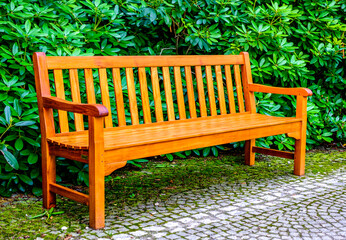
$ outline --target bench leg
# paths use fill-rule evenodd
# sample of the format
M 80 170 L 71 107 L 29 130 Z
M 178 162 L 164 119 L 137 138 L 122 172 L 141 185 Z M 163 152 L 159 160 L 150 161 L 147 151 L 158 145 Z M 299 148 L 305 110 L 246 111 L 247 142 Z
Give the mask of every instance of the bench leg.
M 255 139 L 253 139 L 245 141 L 245 164 L 251 166 L 255 164 L 255 154 L 252 150 L 252 147 L 255 146 Z
M 48 146 L 42 146 L 46 148 L 42 152 L 42 181 L 43 203 L 43 207 L 47 209 L 49 209 L 56 206 L 56 194 L 50 191 L 50 183 L 55 183 L 56 181 L 56 165 L 55 156 L 49 154 Z
M 305 173 L 305 161 L 306 143 L 306 135 L 305 130 L 303 134 L 302 132 L 302 138 L 298 140 L 298 139 L 295 140 L 295 144 L 294 163 L 294 174 L 300 176 L 304 175 Z
M 296 139 L 295 142 L 294 164 L 294 174 L 300 176 L 301 176 L 305 174 L 305 159 L 306 143 L 306 139 L 307 117 L 307 97 L 297 96 L 296 116 L 302 119 L 302 124 L 300 132 L 300 139 Z
M 89 117 L 89 224 L 91 228 L 95 229 L 99 229 L 105 227 L 105 198 L 104 169 L 104 160 L 103 156 L 104 152 L 103 131 L 103 118 L 97 118 Z

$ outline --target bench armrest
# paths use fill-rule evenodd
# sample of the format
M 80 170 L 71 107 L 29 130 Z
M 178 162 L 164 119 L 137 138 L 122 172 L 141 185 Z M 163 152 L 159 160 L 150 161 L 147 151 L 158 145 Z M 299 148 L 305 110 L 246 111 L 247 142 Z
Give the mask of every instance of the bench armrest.
M 307 97 L 308 96 L 312 96 L 312 94 L 313 94 L 311 90 L 307 88 L 287 88 L 275 87 L 258 84 L 249 84 L 248 87 L 250 92 L 256 92 L 269 93 L 278 94 L 291 95 Z
M 108 115 L 109 113 L 107 108 L 101 104 L 88 104 L 76 103 L 59 98 L 50 96 L 52 97 L 42 97 L 43 103 L 43 107 L 46 108 L 51 108 L 75 113 L 79 113 L 85 115 L 95 117 L 103 117 Z

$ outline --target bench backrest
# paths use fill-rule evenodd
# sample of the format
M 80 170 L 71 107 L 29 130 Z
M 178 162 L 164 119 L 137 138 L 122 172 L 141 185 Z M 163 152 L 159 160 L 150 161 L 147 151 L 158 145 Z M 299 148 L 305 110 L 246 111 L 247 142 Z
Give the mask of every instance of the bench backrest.
M 245 51 L 239 55 L 185 56 L 92 56 L 70 57 L 46 57 L 44 53 L 34 53 L 34 64 L 39 65 L 36 69 L 36 84 L 40 84 L 38 94 L 40 96 L 53 96 L 79 103 L 101 103 L 107 107 L 110 113 L 105 119 L 105 128 L 120 126 L 143 124 L 155 122 L 170 121 L 181 119 L 205 117 L 249 111 L 254 112 L 254 107 L 250 103 L 251 93 L 247 90 L 247 85 L 252 82 L 249 57 Z M 63 111 L 58 111 L 60 132 L 79 131 L 84 130 L 86 120 L 79 114 L 69 114 Z

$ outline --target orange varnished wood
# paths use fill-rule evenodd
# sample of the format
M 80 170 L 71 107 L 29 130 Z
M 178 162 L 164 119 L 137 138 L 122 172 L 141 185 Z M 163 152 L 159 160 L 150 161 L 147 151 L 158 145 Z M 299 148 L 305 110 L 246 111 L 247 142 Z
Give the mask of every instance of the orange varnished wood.
M 220 109 L 220 111 L 222 115 L 227 114 L 225 98 L 224 92 L 224 88 L 223 84 L 222 75 L 221 67 L 222 66 L 219 65 L 215 66 L 216 77 L 218 92 L 218 97 Z
M 244 52 L 240 53 L 244 58 L 244 63 L 245 64 L 241 65 L 241 70 L 242 78 L 243 88 L 245 103 L 246 111 L 248 111 L 252 113 L 256 113 L 256 106 L 254 94 L 253 92 L 249 91 L 249 89 L 248 85 L 253 83 L 251 72 L 251 67 L 249 58 L 249 54 Z
M 236 64 L 243 64 L 244 62 L 243 57 L 238 55 L 213 55 L 209 56 L 197 55 L 191 55 L 189 56 L 105 56 L 83 57 L 47 57 L 47 63 L 48 69 L 70 69 L 77 68 L 75 69 L 90 68 L 106 68 L 129 67 L 156 67 L 160 66 L 164 67 L 185 66 L 194 66 L 217 65 L 222 65 L 226 63 L 231 65 Z
M 305 163 L 306 143 L 306 139 L 307 117 L 307 97 L 299 95 L 297 96 L 296 113 L 296 117 L 302 119 L 302 126 L 300 129 L 300 139 L 296 139 L 295 142 L 294 165 L 294 174 L 300 176 L 304 175 L 305 173 Z
M 98 117 L 107 116 L 108 114 L 108 109 L 104 106 L 100 104 L 84 104 L 76 103 L 65 100 L 55 97 L 44 97 L 43 96 L 42 101 L 44 107 L 49 108 L 57 109 L 71 112 L 78 113 L 85 115 Z
M 215 97 L 213 81 L 212 72 L 211 66 L 206 66 L 207 85 L 208 93 L 209 102 L 210 108 L 211 116 L 213 116 L 217 115 L 216 106 Z
M 240 75 L 239 65 L 234 65 L 234 73 L 236 86 L 237 98 L 238 102 L 239 112 L 244 112 L 245 110 L 244 105 L 244 101 L 242 87 Z
M 105 117 L 105 127 L 108 128 L 113 127 L 113 126 L 110 101 L 108 84 L 107 73 L 105 68 L 100 68 L 99 70 L 98 68 L 99 74 L 100 87 L 101 91 L 102 105 L 103 105 L 107 108 L 109 113 L 108 116 Z
M 197 87 L 199 103 L 200 107 L 200 111 L 201 117 L 205 117 L 207 116 L 206 103 L 204 90 L 203 77 L 202 73 L 201 66 L 197 66 L 195 67 L 196 75 Z
M 312 92 L 310 89 L 306 88 L 284 88 L 269 86 L 264 85 L 260 84 L 249 84 L 249 91 L 256 92 L 270 93 L 277 94 L 286 94 L 290 95 L 303 96 L 307 97 L 308 96 L 312 96 Z
M 260 147 L 253 146 L 252 148 L 252 152 L 257 153 L 268 155 L 280 157 L 290 159 L 294 159 L 294 153 L 290 152 L 275 150 L 276 149 L 271 149 Z
M 167 111 L 168 119 L 169 121 L 173 121 L 175 120 L 174 107 L 172 93 L 170 76 L 169 69 L 168 67 L 163 67 L 162 69 L 163 73 L 163 77 L 164 87 L 166 99 Z
M 142 158 L 163 154 L 188 150 L 239 141 L 245 141 L 245 163 L 252 166 L 255 162 L 255 152 L 282 157 L 293 158 L 293 153 L 255 147 L 255 139 L 284 133 L 295 138 L 294 175 L 304 175 L 307 114 L 307 97 L 312 94 L 310 90 L 301 88 L 291 89 L 265 86 L 252 83 L 250 60 L 247 52 L 234 56 L 151 56 L 125 57 L 46 57 L 44 53 L 35 53 L 33 58 L 34 62 L 35 78 L 42 136 L 42 171 L 43 203 L 45 208 L 55 207 L 55 193 L 89 205 L 90 227 L 97 229 L 105 226 L 104 177 L 113 171 L 124 166 L 127 160 Z M 56 184 L 55 156 L 63 157 L 89 164 L 89 196 L 74 191 Z M 254 95 L 255 91 L 279 94 L 297 95 L 296 117 L 276 117 L 257 114 Z M 65 117 L 59 117 L 60 127 L 62 122 L 62 133 L 55 133 L 53 113 L 52 109 L 71 112 L 75 114 L 76 131 L 72 132 L 64 131 L 66 127 Z M 126 125 L 121 68 L 125 68 L 127 88 L 124 83 L 124 91 L 128 93 L 131 117 L 131 125 Z M 150 69 L 156 121 L 151 119 L 145 66 Z M 136 90 L 136 81 L 133 68 L 138 68 L 138 73 L 143 111 L 144 124 L 139 124 Z M 65 101 L 62 73 L 61 69 L 69 69 L 70 75 L 72 101 Z M 84 69 L 86 90 L 88 104 L 82 104 L 77 68 Z M 163 114 L 162 107 L 158 67 L 162 67 L 164 92 L 166 100 L 168 122 Z M 187 95 L 191 119 L 186 119 L 184 96 L 181 75 L 181 67 L 185 68 Z M 103 105 L 96 103 L 93 74 L 97 69 L 99 73 L 101 96 Z M 169 67 L 173 67 L 179 117 L 176 121 Z M 48 75 L 48 69 L 52 69 L 57 83 L 57 97 L 51 97 Z M 112 68 L 115 95 L 115 99 L 110 99 L 106 68 Z M 234 66 L 234 76 L 239 108 L 239 113 L 236 113 L 230 64 Z M 118 124 L 113 124 L 110 112 L 110 104 L 113 100 L 116 104 Z M 205 67 L 206 79 L 210 112 L 208 116 L 203 79 L 202 67 Z M 200 116 L 196 112 L 194 84 L 197 88 Z M 227 112 L 223 75 L 224 73 L 230 113 Z M 217 94 L 221 115 L 217 115 L 219 111 L 216 107 L 214 86 L 217 86 Z M 79 114 L 87 115 L 89 130 L 84 130 L 83 117 Z M 193 81 L 191 66 L 195 69 L 196 85 Z M 215 66 L 216 85 L 213 80 L 213 66 Z
M 69 72 L 71 89 L 72 101 L 76 103 L 81 103 L 80 89 L 79 85 L 78 74 L 78 70 L 76 69 L 70 69 Z M 75 127 L 76 131 L 83 131 L 84 129 L 83 115 L 76 113 L 74 115 Z
M 118 121 L 118 126 L 125 126 L 126 124 L 125 112 L 124 105 L 123 95 L 121 79 L 120 70 L 119 68 L 113 68 L 112 71 L 114 86 L 115 95 L 116 101 L 116 105 Z
M 86 88 L 87 100 L 89 104 L 94 104 L 96 103 L 95 92 L 94 85 L 93 74 L 92 69 L 84 69 L 85 80 Z
M 143 158 L 155 155 L 163 154 L 172 152 L 176 152 L 216 145 L 225 144 L 230 142 L 243 141 L 251 137 L 258 138 L 272 135 L 274 132 L 280 134 L 284 133 L 286 130 L 290 130 L 297 129 L 301 127 L 301 122 L 296 122 L 294 123 L 289 123 L 272 126 L 268 126 L 261 128 L 261 132 L 256 128 L 239 130 L 234 132 L 221 132 L 213 134 L 207 135 L 203 135 L 169 141 L 156 142 L 149 145 L 138 145 L 114 150 L 105 152 L 106 168 L 117 160 L 114 159 L 130 159 L 128 158 L 134 159 Z
M 146 73 L 145 68 L 139 68 L 138 71 L 140 86 L 141 95 L 143 112 L 144 122 L 145 123 L 149 123 L 153 122 L 151 120 L 150 106 L 149 104 L 148 89 L 147 84 Z
M 55 85 L 56 95 L 58 98 L 65 99 L 65 92 L 63 78 L 62 70 L 55 70 L 53 71 L 54 75 L 54 79 Z M 68 120 L 67 113 L 66 111 L 58 110 L 59 124 L 61 133 L 62 132 L 69 132 Z
M 179 115 L 179 119 L 182 120 L 186 119 L 186 112 L 184 98 L 183 90 L 182 86 L 181 73 L 180 67 L 174 67 L 174 75 L 177 98 L 178 108 Z
M 174 122 L 164 122 L 160 124 L 155 123 L 142 125 L 105 129 L 105 151 L 138 145 L 149 144 L 156 142 L 160 142 L 183 138 L 187 138 L 195 136 L 201 136 L 215 133 L 239 131 L 239 130 L 253 128 L 260 128 L 264 126 L 273 126 L 288 123 L 299 122 L 301 119 L 291 118 L 275 117 L 258 114 L 232 114 L 234 115 L 217 116 L 194 119 L 180 120 L 178 124 Z M 58 134 L 54 137 L 49 138 L 49 141 L 53 143 L 61 144 L 66 147 L 70 146 L 72 149 L 75 145 L 84 149 L 88 149 L 88 131 L 71 134 Z
M 225 65 L 225 71 L 226 83 L 227 91 L 230 113 L 235 113 L 236 111 L 234 98 L 233 85 L 232 80 L 232 76 L 231 72 L 230 65 Z
M 38 104 L 39 115 L 40 119 L 41 137 L 42 166 L 42 181 L 43 203 L 43 208 L 49 209 L 56 206 L 56 194 L 50 191 L 50 184 L 56 182 L 56 165 L 55 156 L 49 152 L 49 145 L 46 139 L 55 135 L 55 128 L 54 121 L 53 112 L 52 108 L 46 108 L 43 106 L 43 102 L 42 98 L 51 96 L 48 73 L 47 63 L 45 54 L 41 52 L 36 52 L 38 53 L 34 53 L 33 58 L 35 77 L 35 81 Z
M 126 68 L 126 77 L 127 83 L 128 93 L 130 108 L 131 117 L 132 125 L 136 125 L 139 124 L 138 109 L 137 105 L 136 92 L 133 73 L 133 68 Z
M 193 118 L 197 118 L 197 115 L 195 102 L 194 89 L 192 78 L 191 68 L 190 66 L 186 66 L 185 68 L 186 86 L 187 90 L 189 107 L 190 117 Z
M 60 195 L 66 197 L 70 199 L 81 203 L 85 205 L 89 205 L 89 196 L 80 192 L 76 191 L 66 187 L 59 185 L 55 183 L 50 183 L 50 191 L 51 191 Z
M 155 107 L 155 111 L 156 121 L 158 122 L 162 122 L 163 120 L 163 116 L 161 99 L 160 90 L 159 84 L 157 67 L 152 67 L 151 70 L 151 78 L 153 90 L 153 94 Z
M 91 227 L 97 229 L 105 227 L 104 217 L 105 219 L 105 203 L 104 180 L 104 139 L 103 118 L 88 116 L 89 126 L 89 134 L 88 138 L 89 148 L 89 153 L 88 157 L 89 163 L 89 223 Z

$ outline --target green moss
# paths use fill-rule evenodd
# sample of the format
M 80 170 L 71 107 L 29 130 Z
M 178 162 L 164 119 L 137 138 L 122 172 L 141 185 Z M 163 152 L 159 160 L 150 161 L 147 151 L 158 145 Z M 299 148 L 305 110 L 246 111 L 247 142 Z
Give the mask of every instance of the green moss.
M 151 161 L 140 169 L 132 170 L 128 168 L 121 169 L 113 173 L 112 178 L 106 183 L 106 206 L 116 212 L 119 217 L 126 211 L 124 206 L 135 206 L 142 203 L 167 200 L 174 193 L 205 188 L 212 185 L 226 182 L 233 185 L 262 181 L 279 177 L 293 177 L 293 160 L 263 156 L 257 156 L 255 165 L 251 167 L 243 165 L 243 156 L 224 155 L 224 156 L 204 158 L 191 158 L 168 163 L 160 161 Z M 47 223 L 45 218 L 31 219 L 27 217 L 43 212 L 41 200 L 33 198 L 27 200 L 21 199 L 14 199 L 13 201 L 0 204 L 0 239 L 14 239 L 43 237 L 47 239 L 62 239 L 73 232 L 83 232 L 88 223 L 88 208 L 67 199 L 58 197 L 57 211 L 64 211 L 64 214 L 54 216 Z M 336 170 L 345 170 L 346 164 L 346 151 L 340 150 L 336 151 L 322 152 L 316 151 L 308 153 L 306 159 L 306 176 L 323 175 Z M 57 237 L 54 233 L 47 233 L 48 230 L 60 230 L 63 226 L 68 228 L 63 235 Z M 111 212 L 106 210 L 106 214 Z

